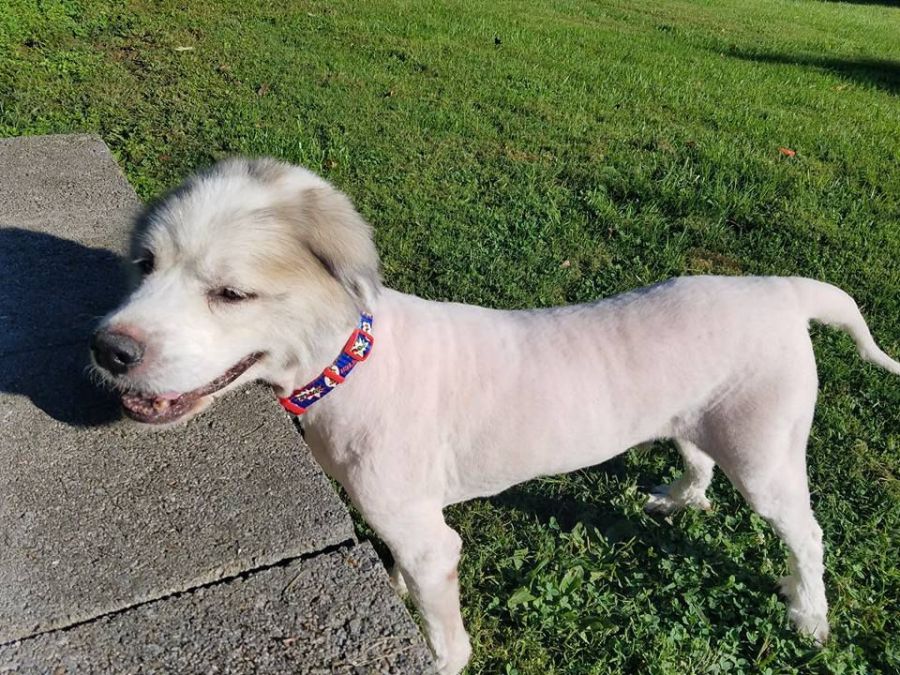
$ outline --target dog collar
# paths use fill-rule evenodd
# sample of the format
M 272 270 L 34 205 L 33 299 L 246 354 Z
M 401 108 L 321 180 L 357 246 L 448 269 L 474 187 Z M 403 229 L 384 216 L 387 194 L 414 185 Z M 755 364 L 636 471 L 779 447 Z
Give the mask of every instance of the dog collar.
M 371 314 L 361 312 L 358 325 L 335 360 L 316 378 L 285 398 L 278 398 L 281 405 L 289 412 L 299 416 L 306 412 L 309 406 L 322 398 L 343 382 L 356 365 L 367 358 L 374 344 L 372 332 L 373 318 Z

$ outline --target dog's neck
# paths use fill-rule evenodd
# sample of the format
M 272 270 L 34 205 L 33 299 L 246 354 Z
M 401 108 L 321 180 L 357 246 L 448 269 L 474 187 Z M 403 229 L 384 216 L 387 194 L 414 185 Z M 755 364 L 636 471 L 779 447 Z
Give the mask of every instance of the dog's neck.
M 382 363 L 396 362 L 395 334 L 400 324 L 405 324 L 403 305 L 399 300 L 409 296 L 383 287 L 369 305 L 373 319 L 372 332 L 374 344 L 368 357 L 356 366 L 345 382 L 313 405 L 299 418 L 306 430 L 315 428 L 327 435 L 326 430 L 334 424 L 342 425 L 355 416 L 351 411 L 360 410 L 361 416 L 379 389 L 378 381 L 384 378 Z M 342 317 L 342 323 L 339 329 L 332 328 L 325 334 L 319 334 L 315 343 L 307 345 L 306 350 L 313 360 L 305 362 L 309 365 L 295 371 L 291 392 L 304 386 L 319 376 L 335 360 L 356 328 L 360 315 L 354 306 L 351 317 Z
M 295 415 L 304 415 L 311 406 L 316 404 L 345 382 L 358 365 L 367 359 L 374 345 L 373 328 L 373 317 L 368 311 L 361 311 L 356 326 L 345 341 L 339 353 L 317 375 L 300 386 L 294 388 L 290 394 L 279 398 L 281 405 L 289 412 Z
M 360 325 L 361 315 L 376 316 L 380 312 L 381 284 L 364 298 L 355 298 L 348 293 L 344 296 L 332 296 L 328 302 L 322 304 L 328 309 L 316 317 L 307 317 L 307 321 L 291 329 L 294 340 L 294 352 L 291 356 L 287 369 L 270 381 L 279 399 L 285 398 L 308 386 L 320 377 L 324 370 L 332 366 Z M 358 377 L 354 370 L 352 378 Z

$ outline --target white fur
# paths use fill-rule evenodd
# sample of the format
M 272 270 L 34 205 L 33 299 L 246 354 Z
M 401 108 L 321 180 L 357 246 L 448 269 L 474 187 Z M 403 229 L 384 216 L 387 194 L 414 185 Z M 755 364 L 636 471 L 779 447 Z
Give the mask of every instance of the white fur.
M 378 287 L 375 253 L 340 241 L 324 258 L 330 282 L 301 255 L 293 279 L 269 273 L 263 253 L 254 268 L 247 257 L 292 233 L 305 241 L 344 237 L 323 218 L 309 216 L 317 223 L 265 221 L 268 208 L 320 180 L 301 170 L 270 164 L 271 176 L 249 179 L 231 164 L 189 184 L 144 234 L 172 255 L 107 322 L 146 336 L 150 356 L 140 371 L 117 385 L 153 391 L 196 388 L 248 354 L 259 350 L 269 354 L 233 385 L 257 378 L 272 382 L 281 393 L 305 384 L 333 360 L 353 328 L 361 297 L 374 315 L 375 350 L 338 389 L 310 408 L 303 420 L 311 450 L 326 471 L 338 480 L 396 558 L 395 586 L 409 590 L 422 611 L 441 673 L 456 673 L 465 666 L 471 651 L 460 613 L 457 573 L 461 539 L 445 522 L 441 510 L 449 504 L 496 493 L 524 480 L 598 464 L 642 442 L 674 438 L 686 463 L 683 477 L 651 498 L 649 509 L 667 511 L 686 506 L 709 507 L 705 492 L 717 463 L 756 511 L 769 521 L 790 549 L 790 575 L 782 584 L 797 628 L 821 642 L 828 634 L 821 531 L 811 511 L 804 456 L 817 393 L 816 367 L 807 328 L 810 319 L 836 325 L 852 334 L 863 357 L 899 375 L 900 366 L 877 348 L 852 298 L 833 286 L 801 278 L 684 277 L 593 304 L 534 311 L 503 311 L 426 300 Z M 208 307 L 202 289 L 226 279 L 260 293 L 259 299 L 222 310 Z M 301 231 L 318 228 L 312 240 Z

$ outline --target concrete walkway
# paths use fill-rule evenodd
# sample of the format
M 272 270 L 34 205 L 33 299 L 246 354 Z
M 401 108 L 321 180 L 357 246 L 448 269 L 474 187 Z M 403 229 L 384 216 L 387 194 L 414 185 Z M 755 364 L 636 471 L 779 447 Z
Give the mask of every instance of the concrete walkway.
M 121 267 L 129 221 L 140 204 L 100 138 L 76 135 L 2 140 L 0 144 L 0 650 L 0 672 L 178 672 L 425 673 L 433 668 L 424 642 L 402 603 L 391 592 L 385 571 L 369 545 L 356 542 L 348 513 L 307 451 L 293 425 L 264 386 L 236 393 L 183 428 L 150 434 L 120 421 L 116 403 L 86 380 L 87 340 L 92 324 L 121 298 L 125 284 Z

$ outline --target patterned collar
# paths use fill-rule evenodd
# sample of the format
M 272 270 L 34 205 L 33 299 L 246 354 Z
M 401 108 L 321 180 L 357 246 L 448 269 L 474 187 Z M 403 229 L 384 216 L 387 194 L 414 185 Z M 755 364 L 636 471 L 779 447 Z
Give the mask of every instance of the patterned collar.
M 361 313 L 358 325 L 337 357 L 319 376 L 287 397 L 278 399 L 282 406 L 289 412 L 299 416 L 306 412 L 310 405 L 322 398 L 343 382 L 356 365 L 367 358 L 374 344 L 372 332 L 373 318 L 371 314 Z

